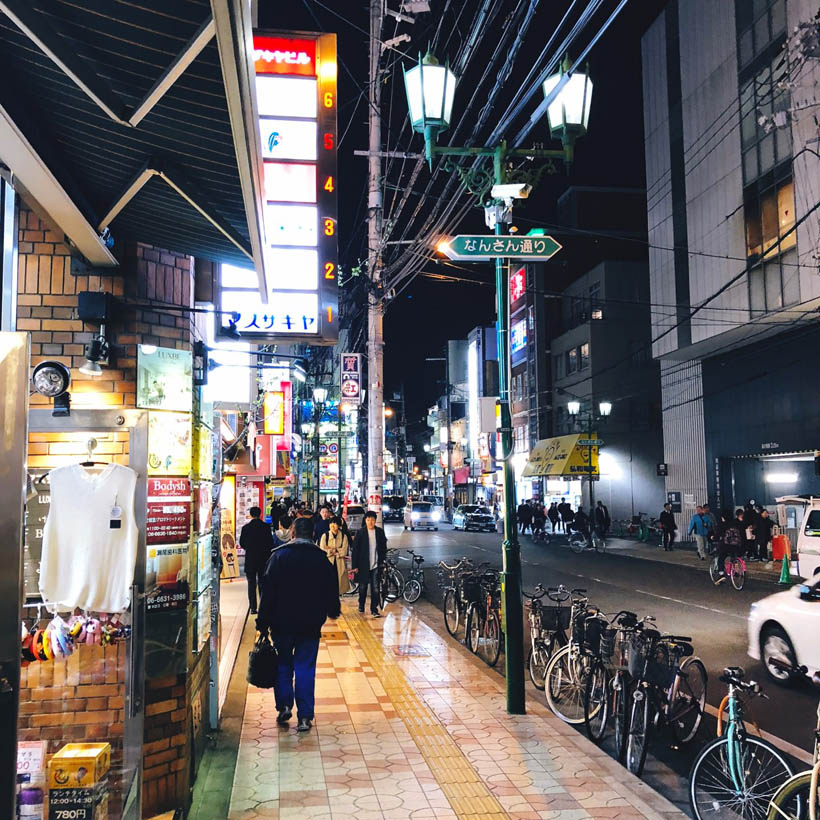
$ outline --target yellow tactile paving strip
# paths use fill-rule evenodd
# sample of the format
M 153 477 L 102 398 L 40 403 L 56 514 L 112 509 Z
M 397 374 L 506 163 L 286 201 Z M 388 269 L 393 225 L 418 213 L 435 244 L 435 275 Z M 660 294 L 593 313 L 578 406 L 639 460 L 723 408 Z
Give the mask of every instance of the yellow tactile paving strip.
M 415 744 L 437 781 L 456 815 L 463 820 L 490 820 L 509 816 L 490 791 L 444 727 L 411 687 L 402 671 L 362 615 L 348 611 L 344 617 L 345 625 L 364 652 L 372 669 L 377 675 L 398 716 L 403 720 Z

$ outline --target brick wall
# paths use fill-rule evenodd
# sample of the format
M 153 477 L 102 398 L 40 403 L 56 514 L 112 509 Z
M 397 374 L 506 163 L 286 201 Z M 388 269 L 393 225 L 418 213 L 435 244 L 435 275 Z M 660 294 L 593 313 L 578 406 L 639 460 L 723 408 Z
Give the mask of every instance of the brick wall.
M 135 407 L 137 343 L 190 349 L 195 335 L 193 315 L 161 311 L 161 303 L 192 307 L 194 298 L 194 259 L 137 243 L 117 250 L 122 265 L 109 276 L 71 275 L 70 247 L 32 212 L 21 208 L 19 220 L 18 309 L 17 330 L 31 332 L 32 367 L 44 360 L 59 360 L 71 369 L 71 408 Z M 66 661 L 33 664 L 24 670 L 21 691 L 21 739 L 48 739 L 51 754 L 66 741 L 106 739 L 112 743 L 112 778 L 118 778 L 121 767 L 126 670 L 124 646 L 106 647 L 82 646 Z M 145 817 L 186 805 L 190 788 L 192 676 L 183 674 L 146 682 L 143 808 Z M 29 446 L 29 467 L 45 470 L 82 459 L 86 442 L 91 435 L 98 439 L 97 457 L 127 463 L 127 434 L 31 434 Z M 83 347 L 98 329 L 96 325 L 85 325 L 76 318 L 77 294 L 85 290 L 111 292 L 123 302 L 149 303 L 144 308 L 123 303 L 106 327 L 106 335 L 114 350 L 114 356 L 99 378 L 88 377 L 77 370 L 84 360 Z M 51 400 L 33 393 L 31 406 L 48 406 Z M 117 789 L 112 787 L 111 817 L 118 816 Z M 200 666 L 204 652 L 191 669 L 200 678 Z

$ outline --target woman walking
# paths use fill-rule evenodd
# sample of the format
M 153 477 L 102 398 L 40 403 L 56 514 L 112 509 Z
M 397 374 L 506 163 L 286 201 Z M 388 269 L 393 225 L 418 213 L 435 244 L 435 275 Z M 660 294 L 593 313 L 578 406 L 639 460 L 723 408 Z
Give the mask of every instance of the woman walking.
M 330 521 L 328 531 L 321 536 L 319 543 L 320 548 L 326 553 L 329 560 L 336 567 L 340 595 L 347 593 L 350 588 L 345 557 L 349 554 L 350 544 L 348 536 L 343 532 L 340 519 L 334 516 Z

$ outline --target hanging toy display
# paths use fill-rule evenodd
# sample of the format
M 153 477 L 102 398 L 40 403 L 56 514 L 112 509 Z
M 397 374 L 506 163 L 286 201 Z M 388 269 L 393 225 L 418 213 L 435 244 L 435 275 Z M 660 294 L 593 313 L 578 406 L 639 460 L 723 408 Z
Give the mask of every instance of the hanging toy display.
M 67 620 L 56 614 L 44 628 L 39 627 L 39 619 L 28 629 L 25 624 L 21 624 L 21 659 L 23 667 L 37 661 L 59 660 L 70 657 L 79 645 L 110 645 L 120 640 L 129 639 L 131 632 L 131 627 L 122 623 L 117 615 L 103 619 L 81 615 L 72 615 Z

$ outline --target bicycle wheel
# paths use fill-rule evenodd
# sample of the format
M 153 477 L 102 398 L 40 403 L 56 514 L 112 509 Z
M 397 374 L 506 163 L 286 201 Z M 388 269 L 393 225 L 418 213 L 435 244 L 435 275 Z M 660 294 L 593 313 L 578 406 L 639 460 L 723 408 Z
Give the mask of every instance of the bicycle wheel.
M 547 704 L 554 714 L 569 724 L 578 725 L 584 722 L 584 702 L 586 681 L 589 665 L 584 657 L 573 653 L 570 645 L 566 645 L 553 655 L 547 668 L 545 679 L 545 693 Z
M 403 591 L 403 599 L 409 603 L 414 603 L 419 599 L 422 589 L 421 584 L 416 578 L 412 578 L 407 581 Z
M 618 672 L 613 681 L 613 698 L 614 736 L 616 759 L 623 764 L 625 758 L 630 716 L 630 706 L 632 702 L 631 691 L 626 674 Z
M 582 536 L 574 537 L 570 537 L 570 547 L 574 553 L 579 554 L 583 552 L 586 546 L 586 543 Z
M 720 576 L 719 565 L 718 557 L 716 556 L 709 562 L 709 569 L 710 579 L 715 584 Z
M 460 620 L 460 610 L 455 589 L 448 589 L 445 594 L 443 604 L 444 620 L 447 631 L 451 636 L 455 636 L 459 628 Z
M 394 567 L 390 569 L 391 586 L 394 586 L 397 591 L 396 598 L 402 597 L 405 585 L 405 579 L 402 573 L 396 568 Z
M 501 628 L 498 614 L 494 609 L 490 609 L 485 620 L 481 634 L 481 642 L 477 653 L 488 666 L 493 667 L 497 664 L 500 655 L 501 643 Z
M 465 626 L 465 640 L 467 648 L 476 655 L 481 642 L 481 638 L 483 630 L 483 617 L 477 603 L 471 603 L 467 611 Z
M 692 811 L 696 820 L 720 820 L 731 818 L 735 820 L 763 820 L 767 817 L 770 802 L 777 790 L 793 774 L 790 766 L 777 748 L 761 738 L 746 736 L 734 742 L 739 747 L 740 759 L 735 767 L 743 776 L 742 790 L 738 791 L 729 767 L 728 735 L 713 740 L 703 748 L 693 764 L 690 776 L 689 800 Z
M 633 693 L 633 699 L 629 731 L 626 746 L 626 753 L 625 760 L 627 768 L 633 773 L 640 777 L 644 767 L 648 748 L 649 735 L 651 728 L 651 723 L 649 717 L 650 703 L 645 690 L 640 689 Z
M 549 655 L 547 647 L 540 641 L 531 646 L 527 658 L 527 664 L 530 678 L 533 684 L 538 690 L 543 691 L 545 686 L 545 678 L 546 670 L 549 660 Z
M 690 657 L 685 659 L 681 665 L 672 696 L 669 714 L 674 733 L 678 741 L 682 744 L 689 742 L 695 737 L 701 722 L 706 699 L 707 674 L 703 663 L 698 658 Z
M 775 793 L 770 803 L 767 820 L 809 820 L 810 815 L 809 804 L 812 771 L 809 770 L 790 777 Z M 815 796 L 817 802 L 815 808 L 816 816 L 820 818 L 820 788 Z
M 730 579 L 733 587 L 739 591 L 743 588 L 745 580 L 745 570 L 741 561 L 737 558 L 732 558 L 730 564 Z
M 611 678 L 605 666 L 601 661 L 597 660 L 593 664 L 586 680 L 584 704 L 584 722 L 587 735 L 594 743 L 600 745 L 605 735 L 609 709 L 609 694 L 611 690 Z

